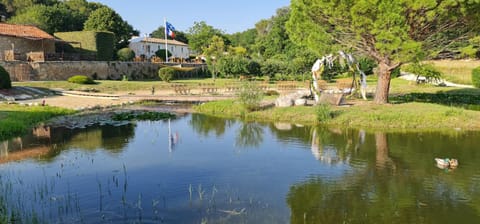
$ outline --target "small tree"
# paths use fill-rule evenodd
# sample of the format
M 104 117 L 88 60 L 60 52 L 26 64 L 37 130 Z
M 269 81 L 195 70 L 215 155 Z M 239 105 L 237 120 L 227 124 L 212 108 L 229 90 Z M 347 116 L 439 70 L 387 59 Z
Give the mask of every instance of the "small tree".
M 10 76 L 8 72 L 1 66 L 0 67 L 0 89 L 10 89 L 12 87 L 11 82 Z
M 165 51 L 167 51 L 164 49 L 160 49 L 156 51 L 155 54 L 158 57 L 162 60 L 166 62 L 166 55 Z M 172 55 L 171 52 L 167 50 L 168 58 L 169 57 L 173 56 Z
M 207 59 L 207 64 L 213 76 L 214 81 L 218 72 L 217 63 L 217 62 L 222 56 L 225 50 L 225 44 L 223 39 L 219 36 L 215 35 L 216 36 L 213 36 L 208 47 L 203 49 L 204 54 L 208 56 Z
M 176 70 L 170 67 L 164 67 L 160 69 L 159 69 L 158 73 L 159 77 L 162 81 L 169 82 L 172 80 L 176 72 Z
M 249 111 L 253 111 L 258 109 L 263 98 L 263 94 L 261 90 L 256 86 L 254 82 L 245 81 L 242 85 L 241 91 L 239 92 L 238 97 L 243 106 Z
M 117 51 L 117 56 L 119 61 L 132 61 L 134 59 L 135 55 L 134 51 L 132 49 L 128 48 L 123 48 Z

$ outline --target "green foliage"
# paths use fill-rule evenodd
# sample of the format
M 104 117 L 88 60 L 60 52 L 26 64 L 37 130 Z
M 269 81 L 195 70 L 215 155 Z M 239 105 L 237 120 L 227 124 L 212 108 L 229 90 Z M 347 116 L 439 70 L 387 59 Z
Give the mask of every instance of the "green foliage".
M 386 69 L 380 69 L 375 98 L 375 103 L 388 103 L 390 79 L 382 79 L 389 75 L 388 70 L 393 69 L 401 63 L 410 62 L 420 58 L 425 51 L 438 46 L 447 46 L 462 37 L 476 35 L 480 29 L 478 25 L 480 2 L 453 1 L 341 1 L 291 0 L 291 14 L 286 25 L 288 35 L 293 42 L 307 47 L 320 55 L 336 52 L 338 49 L 355 47 L 371 58 L 375 59 L 379 66 Z M 450 35 L 441 35 L 431 38 L 436 34 L 446 34 Z
M 165 37 L 165 28 L 164 26 L 160 26 L 149 35 L 150 37 L 155 38 L 164 39 Z M 186 33 L 178 30 L 175 30 L 175 40 L 188 44 L 189 42 L 188 38 Z M 167 39 L 172 39 L 171 37 L 167 35 Z
M 286 70 L 287 66 L 287 64 L 283 61 L 271 59 L 264 61 L 261 65 L 261 73 L 266 76 L 268 76 L 272 78 L 276 76 L 276 74 L 284 74 Z
M 259 53 L 265 58 L 270 58 L 278 54 L 282 54 L 290 48 L 291 48 L 293 44 L 290 39 L 287 33 L 285 28 L 285 24 L 288 19 L 290 15 L 290 10 L 287 6 L 283 8 L 277 9 L 276 15 L 269 20 L 261 21 L 256 24 L 257 31 L 259 35 L 257 35 L 256 43 L 254 49 Z
M 224 75 L 226 77 L 237 77 L 240 75 L 244 75 L 249 73 L 248 69 L 249 61 L 249 60 L 243 57 L 237 56 L 227 56 L 219 59 L 217 63 L 217 68 L 220 74 Z
M 396 78 L 400 76 L 401 74 L 401 67 L 399 67 L 395 68 L 394 70 L 392 70 L 391 74 L 391 78 Z
M 341 75 L 349 71 L 347 67 L 343 67 L 337 62 L 339 61 L 334 61 L 332 65 L 330 66 L 324 66 L 324 69 L 321 75 L 322 79 L 325 80 L 331 81 L 333 79 L 337 76 Z M 348 75 L 350 76 L 353 75 L 349 73 Z
M 475 87 L 480 88 L 480 67 L 478 67 L 472 70 L 472 83 Z
M 425 77 L 427 82 L 437 82 L 441 80 L 442 74 L 441 72 L 437 70 L 434 66 L 430 64 L 412 63 L 401 69 L 414 74 L 418 76 L 422 76 Z
M 188 30 L 187 35 L 189 42 L 189 47 L 193 50 L 197 52 L 201 52 L 210 45 L 214 36 L 217 36 L 222 38 L 223 42 L 228 44 L 229 42 L 221 30 L 216 29 L 213 27 L 209 25 L 207 25 L 205 21 L 200 21 L 202 22 L 194 22 L 194 25 Z
M 90 3 L 85 0 L 74 0 L 64 1 L 50 0 L 20 1 L 2 0 L 7 4 L 8 12 L 6 13 L 7 17 L 10 15 L 15 15 L 7 21 L 10 23 L 34 25 L 49 33 L 82 30 L 84 22 L 86 21 L 91 12 L 101 6 L 99 3 Z M 0 10 L 0 14 L 3 14 L 1 8 Z
M 135 54 L 133 50 L 129 48 L 123 48 L 118 51 L 117 52 L 117 56 L 118 60 L 123 61 L 131 61 L 135 58 Z
M 164 49 L 160 49 L 156 51 L 155 54 L 158 57 L 165 62 L 166 61 L 166 57 L 168 54 L 169 59 L 172 55 L 173 54 L 169 51 L 165 52 L 166 50 Z
M 162 112 L 148 111 L 136 111 L 134 112 L 129 112 L 117 113 L 112 116 L 112 119 L 116 121 L 126 121 L 135 120 L 146 121 L 144 120 L 154 121 L 170 119 L 172 119 L 176 117 L 174 114 Z
M 162 67 L 164 68 L 160 68 L 158 72 L 159 77 L 162 81 L 169 82 L 174 78 L 176 71 L 174 68 L 170 67 Z
M 67 81 L 71 83 L 82 84 L 95 84 L 95 81 L 89 77 L 84 75 L 77 75 L 70 77 Z
M 333 118 L 334 117 L 330 105 L 326 104 L 318 104 L 315 109 L 316 117 L 318 122 L 323 123 L 327 122 Z
M 122 19 L 120 15 L 110 8 L 105 6 L 93 11 L 85 22 L 84 27 L 84 31 L 106 31 L 113 32 L 115 35 L 114 43 L 116 44 L 116 48 L 120 49 L 126 46 L 128 42 L 132 35 L 138 35 L 138 31 L 134 30 L 132 26 Z
M 230 35 L 228 35 L 228 37 L 231 41 L 232 46 L 234 46 L 246 48 L 247 52 L 247 53 L 252 51 L 252 47 L 255 43 L 255 40 L 257 36 L 257 30 L 252 28 L 242 32 L 238 32 Z
M 23 135 L 28 131 L 32 130 L 31 128 L 39 122 L 45 121 L 53 117 L 58 116 L 71 114 L 75 111 L 66 109 L 46 106 L 39 106 L 29 107 L 14 105 L 0 105 L 0 109 L 4 115 L 0 121 L 0 141 L 2 140 L 11 138 Z
M 372 71 L 377 67 L 377 63 L 373 60 L 369 58 L 363 57 L 358 60 L 358 62 L 360 70 L 364 72 L 366 76 L 367 75 L 371 75 L 375 72 Z
M 474 58 L 478 55 L 477 54 L 479 51 L 478 47 L 471 45 L 464 47 L 460 49 L 460 58 Z
M 10 89 L 12 87 L 11 82 L 10 76 L 8 72 L 1 66 L 0 67 L 0 89 Z
M 258 76 L 261 74 L 261 65 L 258 61 L 252 60 L 248 60 L 247 68 L 248 74 Z
M 96 54 L 96 59 L 100 61 L 108 61 L 112 60 L 114 49 L 114 34 L 110 32 L 83 31 L 77 31 L 75 32 L 63 32 L 55 33 L 54 35 L 59 38 L 66 41 L 72 42 L 76 42 L 81 43 L 78 45 L 74 44 L 76 50 L 79 52 L 92 52 Z
M 207 57 L 207 64 L 210 70 L 214 77 L 213 76 L 214 80 L 218 72 L 217 63 L 223 55 L 225 51 L 225 43 L 223 39 L 220 36 L 214 35 L 210 41 L 208 47 L 202 48 L 203 52 Z
M 238 95 L 239 100 L 246 110 L 251 111 L 258 110 L 260 106 L 260 104 L 263 98 L 263 94 L 262 92 L 254 82 L 245 81 L 242 83 L 242 87 Z

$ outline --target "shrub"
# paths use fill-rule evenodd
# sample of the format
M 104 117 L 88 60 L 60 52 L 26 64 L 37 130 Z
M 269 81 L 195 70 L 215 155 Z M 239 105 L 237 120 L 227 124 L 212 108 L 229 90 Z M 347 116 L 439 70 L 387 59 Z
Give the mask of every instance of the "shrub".
M 329 121 L 329 120 L 333 118 L 333 113 L 331 110 L 331 109 L 330 105 L 326 104 L 320 104 L 316 107 L 316 111 L 315 109 L 317 119 L 320 123 Z
M 247 81 L 243 82 L 242 87 L 238 95 L 239 99 L 241 103 L 248 111 L 252 111 L 256 110 L 260 107 L 260 103 L 263 99 L 263 95 L 262 91 L 258 88 L 254 82 L 250 82 Z
M 129 48 L 123 48 L 119 50 L 118 49 L 117 54 L 118 60 L 123 61 L 131 61 L 135 58 L 135 54 L 133 50 Z
M 279 60 L 275 60 L 271 59 L 269 60 L 267 60 L 261 64 L 261 71 L 262 75 L 267 75 L 265 76 L 273 77 L 277 74 L 285 74 L 286 69 L 287 65 L 285 62 Z
M 480 88 L 480 67 L 478 67 L 472 70 L 472 82 L 475 87 Z
M 158 73 L 159 77 L 162 81 L 169 82 L 172 80 L 175 75 L 176 71 L 174 68 L 168 67 L 164 67 L 160 69 L 159 69 Z
M 236 77 L 240 75 L 248 74 L 248 68 L 249 60 L 243 57 L 239 56 L 227 56 L 219 59 L 216 64 L 218 72 L 222 75 L 228 77 L 228 76 L 232 76 Z
M 12 87 L 11 82 L 10 76 L 8 72 L 1 66 L 0 67 L 0 89 L 10 89 Z
M 377 64 L 374 60 L 367 58 L 362 58 L 358 60 L 360 70 L 364 72 L 366 74 L 364 75 L 369 75 L 373 74 L 373 71 L 376 66 L 377 68 Z
M 259 62 L 253 60 L 249 60 L 247 66 L 248 74 L 257 76 L 260 75 L 261 71 L 261 66 Z
M 155 54 L 158 57 L 162 59 L 160 60 L 166 61 L 166 58 L 165 49 L 160 49 L 156 51 Z M 168 57 L 171 57 L 172 56 L 171 52 L 167 50 Z
M 83 75 L 76 75 L 76 76 L 69 77 L 67 81 L 72 83 L 83 84 L 95 84 L 94 80 L 87 76 Z

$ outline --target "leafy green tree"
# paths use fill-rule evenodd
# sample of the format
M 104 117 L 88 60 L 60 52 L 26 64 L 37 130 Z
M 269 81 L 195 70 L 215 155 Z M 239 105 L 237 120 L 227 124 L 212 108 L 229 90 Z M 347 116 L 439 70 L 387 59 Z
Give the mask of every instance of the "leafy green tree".
M 128 41 L 132 35 L 138 35 L 138 31 L 134 30 L 132 26 L 122 19 L 122 17 L 109 7 L 101 7 L 91 13 L 84 25 L 84 31 L 108 31 L 112 32 L 116 35 L 115 40 L 117 49 L 118 49 L 128 46 Z
M 252 52 L 252 47 L 254 46 L 256 38 L 257 38 L 257 30 L 253 28 L 242 32 L 238 32 L 227 36 L 230 40 L 232 46 L 241 47 L 245 48 L 247 51 L 247 53 Z
M 158 28 L 149 35 L 150 37 L 155 38 L 164 39 L 165 37 L 165 27 L 163 26 L 161 26 Z M 175 40 L 188 44 L 189 40 L 188 42 L 187 34 L 181 31 L 175 30 Z M 167 35 L 167 39 L 172 39 L 171 37 Z
M 166 56 L 168 56 L 170 58 L 172 55 L 173 54 L 169 51 L 165 52 L 166 50 L 164 49 L 160 49 L 156 51 L 155 54 L 155 55 L 161 59 L 165 62 L 166 60 Z
M 208 47 L 204 47 L 203 49 L 203 53 L 207 56 L 207 64 L 213 76 L 213 79 L 215 79 L 218 72 L 217 66 L 216 65 L 218 60 L 222 57 L 224 52 L 225 52 L 225 45 L 224 40 L 220 37 L 216 35 L 214 35 L 210 41 Z
M 421 57 L 422 49 L 441 44 L 448 44 L 473 34 L 479 30 L 480 2 L 476 1 L 434 0 L 423 1 L 401 0 L 396 1 L 390 0 L 327 1 L 313 0 L 291 0 L 291 15 L 287 24 L 287 30 L 291 39 L 297 43 L 301 43 L 320 54 L 332 53 L 339 49 L 352 49 L 374 59 L 379 66 L 377 87 L 374 102 L 378 104 L 388 103 L 391 72 L 403 63 L 408 62 Z M 448 33 L 450 35 L 439 35 Z
M 75 27 L 75 19 L 72 15 L 71 11 L 63 4 L 58 4 L 50 6 L 39 4 L 38 5 L 34 5 L 27 8 L 21 13 L 11 18 L 8 22 L 18 24 L 22 24 L 35 25 L 47 32 L 51 34 L 58 32 L 75 30 L 79 27 Z
M 285 50 L 289 48 L 289 45 L 294 45 L 290 40 L 286 30 L 285 25 L 290 15 L 290 11 L 288 7 L 284 7 L 277 10 L 277 14 L 270 19 L 271 20 L 262 21 L 257 24 L 257 32 L 259 32 L 256 42 L 255 49 L 260 54 L 265 58 L 270 58 L 276 55 L 285 53 Z
M 211 26 L 206 24 L 206 22 L 202 21 L 200 22 L 195 22 L 193 26 L 188 30 L 187 35 L 189 42 L 189 47 L 193 50 L 197 52 L 202 52 L 203 49 L 208 47 L 211 43 L 211 41 L 214 36 L 221 37 L 223 41 L 223 43 L 227 43 L 228 45 L 229 39 L 227 42 L 227 38 L 223 35 L 223 32 Z
M 222 57 L 218 60 L 217 65 L 217 69 L 219 73 L 224 75 L 227 76 L 232 76 L 237 77 L 240 75 L 248 74 L 249 72 L 248 70 L 249 60 L 243 57 L 239 56 L 225 56 L 227 57 Z

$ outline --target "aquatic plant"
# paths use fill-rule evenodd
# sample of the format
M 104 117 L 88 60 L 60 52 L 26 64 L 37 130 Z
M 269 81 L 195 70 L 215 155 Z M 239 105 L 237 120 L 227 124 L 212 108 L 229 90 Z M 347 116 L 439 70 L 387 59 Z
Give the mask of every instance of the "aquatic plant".
M 174 114 L 162 112 L 146 111 L 142 111 L 144 112 L 129 112 L 117 113 L 112 116 L 112 119 L 116 121 L 120 121 L 139 120 L 151 120 L 149 121 L 165 120 L 170 118 L 174 118 L 176 117 Z

